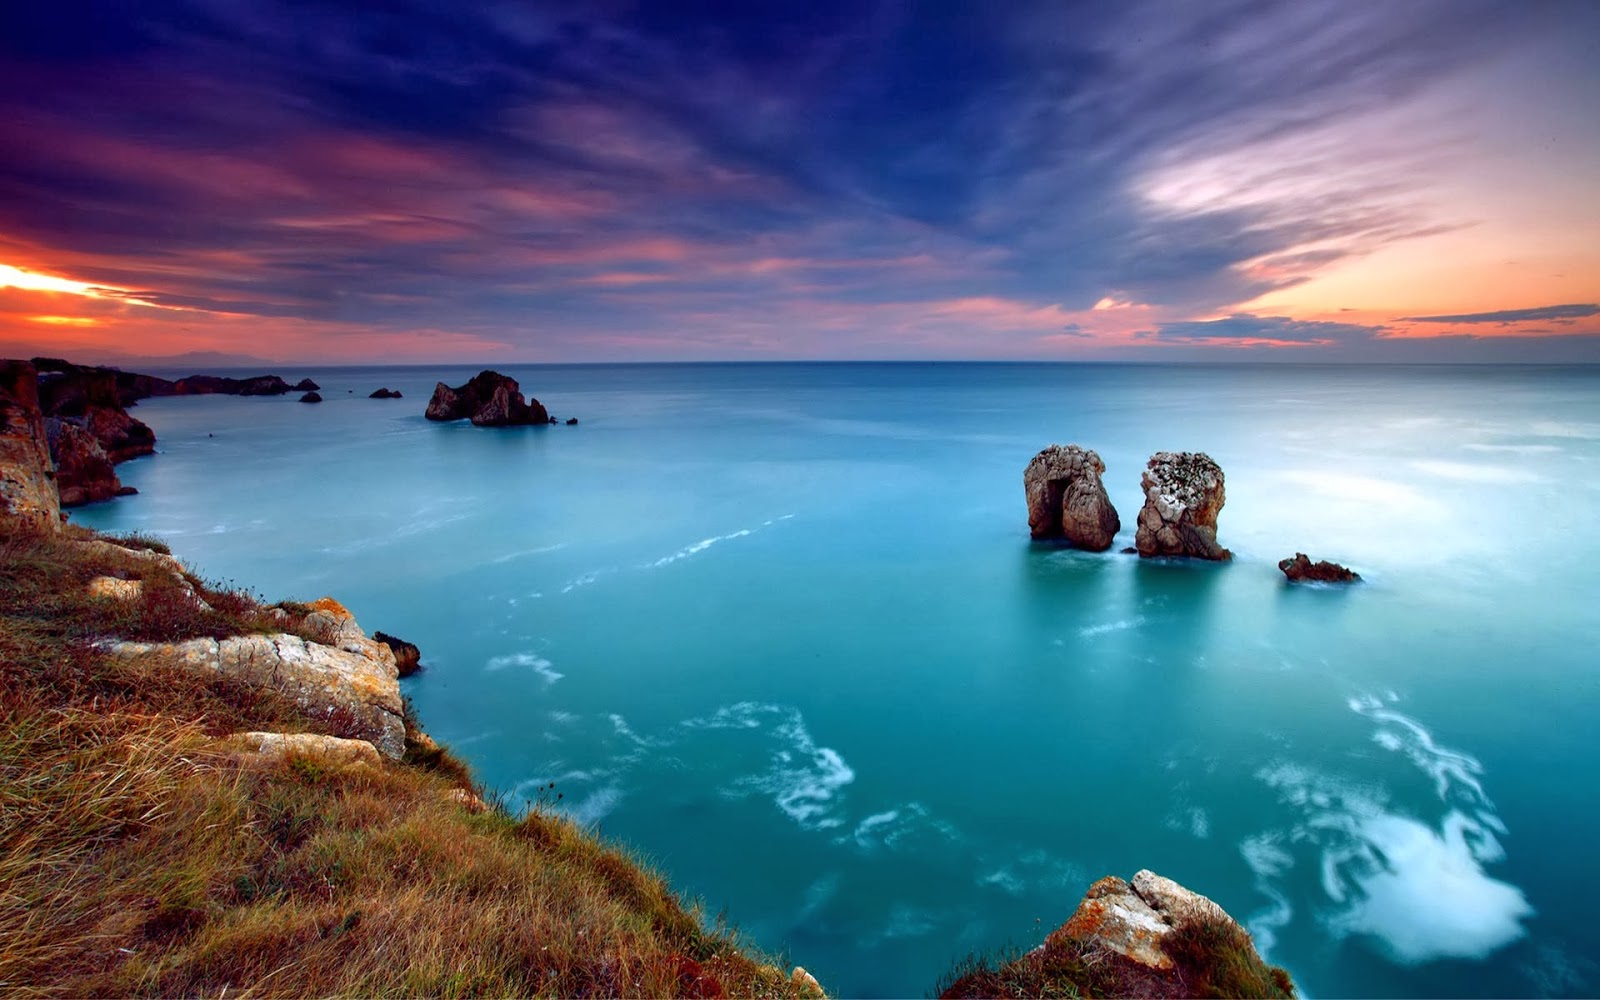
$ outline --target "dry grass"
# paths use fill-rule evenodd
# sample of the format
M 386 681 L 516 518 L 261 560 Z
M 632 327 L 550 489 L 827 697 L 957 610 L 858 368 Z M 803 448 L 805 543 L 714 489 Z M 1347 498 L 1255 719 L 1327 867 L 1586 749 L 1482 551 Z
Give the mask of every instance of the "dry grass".
M 1156 972 L 1124 957 L 1062 935 L 1052 935 L 1041 948 L 1024 953 L 1013 950 L 994 958 L 974 955 L 960 963 L 937 985 L 938 996 L 946 998 L 1058 998 L 1121 997 L 1156 998 L 1264 998 L 1288 1000 L 1296 996 L 1292 980 L 1284 969 L 1266 965 L 1257 954 L 1247 933 L 1231 922 L 1195 923 L 1171 933 L 1162 945 L 1176 965 L 1170 972 Z
M 211 612 L 177 604 L 147 562 L 55 539 L 0 538 L 0 942 L 0 992 L 8 995 L 785 996 L 795 992 L 788 979 L 722 927 L 708 928 L 699 911 L 685 907 L 657 874 L 558 815 L 539 810 L 515 817 L 495 808 L 475 815 L 448 797 L 453 788 L 473 785 L 465 767 L 408 723 L 407 763 L 341 768 L 314 756 L 271 760 L 222 750 L 214 738 L 241 729 L 318 730 L 285 699 L 187 672 L 139 671 L 98 654 L 92 641 L 125 630 L 171 640 L 253 626 L 261 604 L 216 599 L 229 591 L 197 586 Z M 88 578 L 123 574 L 146 580 L 146 598 L 131 610 L 82 596 Z

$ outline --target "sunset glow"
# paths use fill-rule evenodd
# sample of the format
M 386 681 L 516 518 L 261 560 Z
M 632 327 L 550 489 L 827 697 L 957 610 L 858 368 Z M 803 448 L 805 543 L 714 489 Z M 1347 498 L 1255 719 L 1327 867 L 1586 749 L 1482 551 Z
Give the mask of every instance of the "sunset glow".
M 1580 43 L 1600 31 L 1600 10 L 1582 3 L 1522 6 L 1475 2 L 1332 6 L 1317 15 L 1285 6 L 1214 19 L 1140 3 L 1093 15 L 1022 3 L 996 19 L 873 17 L 853 7 L 825 8 L 795 22 L 644 15 L 577 3 L 558 16 L 423 8 L 379 17 L 395 36 L 442 39 L 403 79 L 369 43 L 372 25 L 342 10 L 217 12 L 204 32 L 154 11 L 107 12 L 29 47 L 0 67 L 0 133 L 12 154 L 0 166 L 0 340 L 7 353 L 47 352 L 69 330 L 74 348 L 108 360 L 205 350 L 296 360 L 356 360 L 373 343 L 396 360 L 627 360 L 837 358 L 1492 360 L 1600 361 L 1600 73 Z M 296 51 L 308 31 L 339 55 L 325 78 L 258 54 Z

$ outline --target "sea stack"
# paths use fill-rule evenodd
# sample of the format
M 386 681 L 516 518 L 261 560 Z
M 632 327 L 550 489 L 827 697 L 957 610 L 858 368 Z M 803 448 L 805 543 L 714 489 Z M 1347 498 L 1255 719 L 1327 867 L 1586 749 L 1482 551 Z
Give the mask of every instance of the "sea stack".
M 1176 556 L 1221 561 L 1231 560 L 1233 554 L 1217 542 L 1217 517 L 1225 502 L 1224 476 L 1220 466 L 1205 453 L 1185 452 L 1158 452 L 1151 457 L 1141 478 L 1145 501 L 1138 518 L 1135 544 L 1140 557 Z
M 514 426 L 549 423 L 549 413 L 537 399 L 525 400 L 515 379 L 490 370 L 484 370 L 460 387 L 453 388 L 439 381 L 425 412 L 427 419 L 437 421 L 469 419 L 474 426 Z
M 1035 539 L 1061 539 L 1076 547 L 1093 551 L 1103 551 L 1109 548 L 1121 526 L 1119 516 L 1110 501 L 1102 481 L 1105 465 L 1097 453 L 1074 444 L 1069 446 L 1051 445 L 1036 455 L 1025 469 L 1023 477 L 1031 536 Z

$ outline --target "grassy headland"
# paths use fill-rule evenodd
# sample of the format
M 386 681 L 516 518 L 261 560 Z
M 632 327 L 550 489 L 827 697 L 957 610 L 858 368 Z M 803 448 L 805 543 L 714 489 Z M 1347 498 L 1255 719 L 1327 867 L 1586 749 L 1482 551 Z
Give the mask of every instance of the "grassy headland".
M 111 657 L 98 644 L 109 638 L 161 641 L 285 631 L 319 639 L 301 604 L 268 605 L 250 594 L 174 574 L 149 555 L 165 548 L 149 538 L 112 539 L 68 527 L 61 534 L 0 533 L 0 942 L 0 993 L 15 995 L 797 996 L 808 992 L 719 923 L 713 928 L 641 861 L 545 807 L 514 815 L 495 802 L 483 809 L 468 769 L 407 720 L 405 761 L 344 767 L 316 754 L 273 756 L 242 752 L 223 739 L 240 731 L 342 733 L 339 715 L 312 715 L 281 694 L 220 676 Z M 90 579 L 142 580 L 137 597 L 89 596 Z

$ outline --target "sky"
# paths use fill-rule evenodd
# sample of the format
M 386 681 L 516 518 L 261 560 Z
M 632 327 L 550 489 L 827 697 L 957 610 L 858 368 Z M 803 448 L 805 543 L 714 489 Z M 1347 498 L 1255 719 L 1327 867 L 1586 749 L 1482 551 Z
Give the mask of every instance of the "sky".
M 48 354 L 104 363 L 206 352 L 303 363 L 378 363 L 883 359 L 1190 361 L 1600 362 L 1600 2 L 1448 0 L 1006 2 L 553 0 L 536 3 L 51 2 L 0 5 L 0 355 Z

